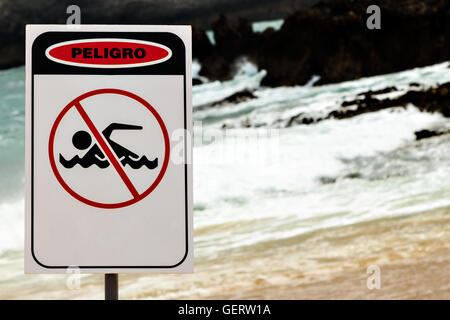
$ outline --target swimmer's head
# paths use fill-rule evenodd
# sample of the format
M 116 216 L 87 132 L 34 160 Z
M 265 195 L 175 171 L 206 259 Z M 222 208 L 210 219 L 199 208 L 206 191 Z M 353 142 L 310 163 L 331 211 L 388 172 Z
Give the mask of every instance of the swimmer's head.
M 92 143 L 92 139 L 89 133 L 85 131 L 78 131 L 73 135 L 72 140 L 73 144 L 76 148 L 80 150 L 84 150 L 88 148 L 91 144 Z

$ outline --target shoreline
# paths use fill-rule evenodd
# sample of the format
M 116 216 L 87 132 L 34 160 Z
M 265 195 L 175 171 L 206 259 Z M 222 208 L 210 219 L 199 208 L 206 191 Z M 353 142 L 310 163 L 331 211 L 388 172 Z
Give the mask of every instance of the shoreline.
M 450 299 L 450 272 L 438 273 L 447 268 L 450 262 L 450 250 L 441 250 L 443 251 L 431 254 L 423 260 L 412 260 L 380 265 L 381 273 L 381 288 L 369 290 L 366 286 L 367 274 L 365 269 L 344 271 L 334 275 L 328 280 L 319 280 L 311 283 L 276 286 L 266 286 L 255 291 L 251 290 L 238 294 L 226 295 L 215 295 L 206 298 L 211 299 L 298 299 L 302 300 L 329 299 L 359 300 L 374 299 Z
M 375 220 L 346 226 L 324 229 L 292 238 L 276 241 L 268 245 L 263 243 L 250 247 L 242 247 L 209 259 L 196 261 L 194 274 L 120 275 L 120 299 L 446 299 L 450 298 L 450 207 L 401 217 Z M 68 290 L 65 285 L 70 275 L 62 276 L 21 275 L 15 271 L 16 276 L 1 285 L 6 289 L 0 294 L 2 299 L 103 299 L 103 275 L 87 275 L 82 277 L 80 290 Z M 381 289 L 367 290 L 367 268 L 370 264 L 381 268 Z M 9 266 L 17 270 L 17 263 L 23 262 L 23 257 L 16 256 L 17 261 Z
M 309 236 L 310 240 L 319 240 L 322 233 L 330 232 L 330 238 L 336 237 L 335 255 L 327 254 L 319 258 L 323 263 L 307 270 L 295 269 L 290 262 L 283 271 L 289 280 L 274 284 L 266 277 L 257 277 L 254 282 L 254 286 L 240 290 L 203 296 L 190 297 L 186 296 L 181 298 L 206 299 L 399 299 L 450 299 L 450 246 L 449 242 L 450 236 L 450 207 L 422 213 L 387 219 L 382 219 L 316 232 Z M 377 265 L 381 272 L 381 288 L 369 290 L 366 283 L 369 276 L 367 266 Z M 416 241 L 404 241 L 412 237 L 417 237 Z M 365 247 L 365 253 L 360 251 L 360 247 Z M 381 244 L 392 243 L 391 247 Z M 302 256 L 302 252 L 297 252 L 298 256 Z

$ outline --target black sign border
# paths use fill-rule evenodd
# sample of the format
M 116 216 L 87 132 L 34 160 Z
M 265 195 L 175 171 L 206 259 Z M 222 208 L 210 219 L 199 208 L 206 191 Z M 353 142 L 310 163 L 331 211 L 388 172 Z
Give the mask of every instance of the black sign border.
M 167 266 L 81 266 L 77 265 L 63 266 L 49 266 L 42 263 L 37 259 L 34 250 L 34 74 L 35 76 L 34 67 L 35 63 L 32 62 L 31 71 L 31 253 L 34 260 L 39 266 L 48 269 L 66 269 L 76 267 L 82 269 L 169 269 L 178 267 L 186 260 L 189 250 L 189 225 L 188 220 L 189 216 L 188 195 L 188 164 L 184 163 L 185 171 L 184 169 L 185 205 L 185 254 L 179 262 L 173 265 Z M 31 46 L 32 57 L 36 40 L 45 35 L 52 34 L 64 34 L 65 37 L 71 34 L 81 35 L 77 39 L 86 39 L 88 34 L 96 34 L 96 38 L 109 37 L 119 35 L 120 38 L 134 40 L 146 40 L 154 34 L 164 34 L 177 37 L 181 44 L 184 50 L 182 55 L 184 58 L 183 79 L 184 93 L 184 157 L 187 162 L 187 139 L 186 135 L 187 129 L 186 76 L 186 48 L 182 39 L 172 32 L 122 32 L 118 31 L 106 32 L 81 32 L 49 31 L 39 35 L 33 42 Z M 137 74 L 128 70 L 139 69 L 141 70 L 145 68 L 135 67 L 133 68 L 109 69 L 104 69 L 101 71 L 107 71 L 107 74 Z M 69 74 L 78 74 L 75 70 L 85 69 L 90 69 L 85 74 L 98 74 L 98 69 L 77 67 L 65 66 L 69 71 L 71 69 L 75 71 Z M 151 74 L 153 69 L 152 66 L 144 67 L 150 72 L 145 74 Z M 132 33 L 135 37 L 129 37 Z M 75 40 L 73 39 L 67 39 L 66 41 Z M 173 54 L 175 49 L 171 49 Z M 168 60 L 172 60 L 173 56 Z M 160 73 L 152 73 L 160 75 Z M 43 51 L 40 52 L 45 55 Z

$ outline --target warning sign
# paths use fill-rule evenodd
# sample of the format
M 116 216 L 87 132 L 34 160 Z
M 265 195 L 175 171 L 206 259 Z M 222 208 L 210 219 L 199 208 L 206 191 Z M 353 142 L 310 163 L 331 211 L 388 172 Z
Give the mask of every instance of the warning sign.
M 85 273 L 129 272 L 191 272 L 193 264 L 192 239 L 192 165 L 190 160 L 191 104 L 191 41 L 190 28 L 181 26 L 83 26 L 75 31 L 66 26 L 37 26 L 27 26 L 27 140 L 26 254 L 25 269 L 27 273 L 66 273 L 68 268 L 78 268 Z

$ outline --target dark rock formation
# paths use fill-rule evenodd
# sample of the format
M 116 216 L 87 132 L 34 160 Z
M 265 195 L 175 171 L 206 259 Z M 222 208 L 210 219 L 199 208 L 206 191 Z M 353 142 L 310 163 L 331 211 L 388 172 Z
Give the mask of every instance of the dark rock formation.
M 323 176 L 318 179 L 321 184 L 331 184 L 335 183 L 339 180 L 346 179 L 358 179 L 362 178 L 362 175 L 360 173 L 356 172 L 352 172 L 341 177 L 337 177 Z
M 213 48 L 213 46 L 209 40 L 204 30 L 194 27 L 192 29 L 192 38 L 193 46 L 192 51 L 193 57 L 199 59 L 204 60 L 211 52 Z
M 414 133 L 416 137 L 416 140 L 420 140 L 425 139 L 432 137 L 438 136 L 450 133 L 450 130 L 443 131 L 433 130 L 423 129 L 425 130 L 421 130 Z
M 367 8 L 373 1 L 334 0 L 317 5 L 311 9 L 297 12 L 287 17 L 280 31 L 268 30 L 260 35 L 249 32 L 249 25 L 242 22 L 238 25 L 232 25 L 222 16 L 214 25 L 217 45 L 205 59 L 200 59 L 203 67 L 201 74 L 211 79 L 229 79 L 233 72 L 233 60 L 243 55 L 247 56 L 261 68 L 267 70 L 267 75 L 261 84 L 271 86 L 305 84 L 314 75 L 320 75 L 320 81 L 316 84 L 334 83 L 363 77 L 389 73 L 432 64 L 450 59 L 450 0 L 381 0 L 376 2 L 381 8 L 381 30 L 369 30 L 366 26 Z
M 213 24 L 212 29 L 214 32 L 215 45 L 210 49 L 205 57 L 198 57 L 202 66 L 200 74 L 210 79 L 229 80 L 235 72 L 235 59 L 241 56 L 249 56 L 255 45 L 256 34 L 253 32 L 251 24 L 248 20 L 240 19 L 237 25 L 230 24 L 225 16 L 221 15 L 219 19 Z M 193 47 L 197 44 L 193 42 Z
M 397 99 L 392 100 L 397 102 L 404 106 L 409 103 L 414 105 L 420 110 L 424 112 L 436 112 L 440 113 L 445 117 L 450 117 L 450 81 L 435 88 L 431 88 L 424 91 L 410 91 L 405 94 Z
M 304 124 L 306 125 L 318 122 L 324 119 L 320 118 L 315 118 L 308 116 L 303 113 L 301 113 L 299 114 L 294 116 L 290 118 L 286 125 L 286 127 L 290 127 L 294 125 L 295 124 Z
M 346 119 L 366 113 L 379 111 L 385 109 L 396 107 L 406 107 L 409 103 L 415 106 L 422 112 L 440 113 L 445 117 L 450 117 L 450 81 L 439 86 L 422 90 L 423 91 L 412 90 L 396 98 L 378 99 L 373 95 L 394 91 L 394 87 L 387 88 L 382 90 L 364 92 L 357 95 L 360 97 L 350 101 L 344 101 L 341 105 L 340 109 L 332 111 L 327 115 L 323 117 L 313 118 L 302 113 L 293 116 L 287 121 L 286 128 L 298 124 L 305 124 L 316 123 L 326 119 Z M 426 135 L 425 131 L 422 135 Z
M 344 108 L 330 112 L 326 118 L 327 119 L 331 118 L 340 119 L 350 118 L 364 113 L 375 112 L 384 109 L 412 104 L 420 110 L 424 112 L 436 112 L 440 113 L 446 117 L 450 117 L 450 81 L 435 88 L 430 88 L 423 91 L 409 91 L 397 98 L 391 99 L 377 99 L 366 93 L 362 94 L 364 98 L 346 102 L 341 105 L 347 107 L 351 105 L 357 105 L 355 109 L 348 110 Z
M 375 3 L 381 7 L 381 30 L 370 30 L 366 27 L 367 7 L 374 2 L 370 0 L 329 0 L 306 10 L 292 12 L 300 7 L 307 7 L 318 0 L 203 0 L 126 0 L 112 3 L 108 2 L 85 0 L 72 1 L 66 0 L 41 0 L 37 1 L 19 0 L 0 0 L 0 69 L 22 64 L 24 60 L 24 24 L 29 23 L 65 23 L 67 16 L 65 10 L 70 3 L 80 5 L 82 12 L 82 23 L 138 24 L 161 23 L 193 24 L 199 28 L 193 28 L 193 56 L 201 61 L 202 67 L 200 74 L 212 80 L 225 80 L 233 76 L 235 69 L 234 61 L 242 56 L 246 56 L 260 68 L 268 71 L 262 82 L 263 86 L 304 85 L 314 75 L 320 75 L 319 84 L 339 82 L 367 76 L 389 73 L 432 64 L 450 59 L 450 0 L 379 0 Z M 253 33 L 250 21 L 285 17 L 290 12 L 280 30 L 269 29 L 262 33 Z M 212 46 L 202 28 L 207 28 L 214 19 L 212 28 L 215 33 L 216 46 Z M 217 20 L 218 13 L 228 14 L 230 20 L 222 16 Z M 240 15 L 248 19 L 237 19 Z
M 192 84 L 195 85 L 193 86 L 203 84 L 203 81 L 201 79 L 197 78 L 193 78 L 192 80 Z
M 194 109 L 197 111 L 203 110 L 222 105 L 229 104 L 235 104 L 256 98 L 256 97 L 250 90 L 246 89 L 243 90 L 235 93 L 219 101 L 214 102 L 198 106 Z
M 23 64 L 24 60 L 24 33 L 26 24 L 65 24 L 67 19 L 66 8 L 70 5 L 78 5 L 81 9 L 81 24 L 189 24 L 203 28 L 209 28 L 212 22 L 216 20 L 220 13 L 227 14 L 233 21 L 237 21 L 237 17 L 244 17 L 253 21 L 282 18 L 294 10 L 309 7 L 319 0 L 204 0 L 128 0 L 114 1 L 80 0 L 0 0 L 0 69 Z M 194 47 L 195 54 L 201 52 Z
M 244 89 L 244 90 L 237 92 L 218 102 L 213 103 L 213 107 L 214 106 L 226 103 L 234 103 L 234 104 L 243 102 L 251 99 L 255 99 L 256 97 L 253 93 L 253 92 L 247 89 Z

